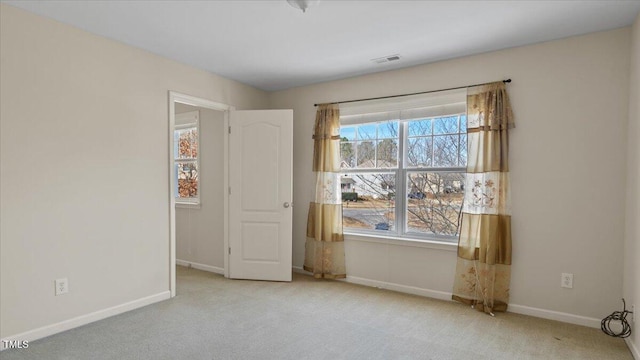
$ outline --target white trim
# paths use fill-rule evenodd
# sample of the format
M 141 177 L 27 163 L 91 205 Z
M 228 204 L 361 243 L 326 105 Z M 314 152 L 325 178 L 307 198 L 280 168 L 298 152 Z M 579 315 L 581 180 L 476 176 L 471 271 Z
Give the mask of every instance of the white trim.
M 634 342 L 629 338 L 625 338 L 624 340 L 633 356 L 635 360 L 640 360 L 640 353 L 639 349 L 635 346 Z
M 600 319 L 586 317 L 578 315 L 537 308 L 514 304 L 508 304 L 508 312 L 519 314 L 528 315 L 540 318 L 559 321 L 567 323 L 595 328 L 600 328 Z M 362 285 L 369 286 L 422 296 L 443 300 L 450 301 L 453 293 L 445 292 L 386 282 L 351 276 L 347 275 L 346 282 Z
M 508 304 L 508 312 L 532 316 L 545 319 L 559 321 L 567 323 L 595 328 L 600 328 L 600 319 L 593 318 L 572 314 L 543 309 L 514 304 Z M 400 284 L 381 281 L 347 275 L 346 279 L 340 280 L 350 283 L 395 291 L 438 299 L 447 301 L 451 301 L 452 293 Z M 294 273 L 299 273 L 307 275 L 312 274 L 295 265 L 292 269 Z M 636 359 L 640 359 L 637 355 L 637 350 L 630 345 L 629 347 L 636 356 Z M 626 344 L 632 344 L 628 340 Z
M 341 123 L 344 118 L 349 124 L 394 119 L 404 119 L 418 117 L 431 117 L 440 116 L 446 114 L 462 112 L 466 112 L 466 97 L 467 89 L 462 89 L 448 90 L 435 92 L 426 94 L 421 94 L 381 99 L 340 104 Z
M 170 299 L 170 291 L 165 291 L 160 293 L 135 300 L 126 303 L 80 316 L 60 322 L 3 338 L 2 342 L 15 340 L 20 341 L 33 341 L 97 321 L 133 310 L 165 300 Z
M 176 205 L 175 203 L 176 208 L 195 209 L 201 209 L 201 204 L 199 203 L 178 202 L 177 202 L 176 200 Z
M 451 293 L 434 290 L 399 284 L 357 277 L 347 275 L 346 279 L 341 280 L 350 283 L 378 288 L 416 295 L 448 301 L 451 301 Z
M 593 328 L 600 328 L 601 319 L 592 318 L 573 314 L 537 308 L 514 304 L 508 304 L 508 311 L 514 313 L 533 316 L 535 317 L 563 322 L 572 324 L 585 326 Z
M 176 224 L 175 220 L 176 216 L 176 204 L 174 190 L 176 187 L 175 180 L 172 174 L 175 166 L 175 161 L 173 151 L 174 141 L 175 115 L 175 103 L 177 102 L 197 107 L 200 107 L 224 112 L 224 118 L 225 126 L 228 126 L 228 111 L 236 109 L 232 106 L 172 91 L 169 91 L 169 126 L 168 130 L 169 140 L 169 145 L 168 149 L 169 157 L 169 190 L 168 194 L 169 198 L 169 227 L 170 241 L 169 248 L 170 252 L 169 257 L 169 271 L 170 277 L 169 281 L 170 297 L 176 297 Z M 224 171 L 227 176 L 224 177 L 224 203 L 226 209 L 228 202 L 228 159 L 228 149 L 225 145 L 225 157 Z M 228 248 L 227 211 L 225 211 L 224 239 L 225 245 L 225 276 L 228 276 L 226 261 L 226 248 Z M 224 131 L 224 143 L 228 146 L 228 133 Z
M 443 242 L 423 240 L 415 240 L 407 238 L 403 238 L 390 236 L 373 235 L 357 233 L 351 233 L 345 230 L 344 235 L 345 242 L 352 241 L 365 242 L 378 243 L 399 246 L 404 246 L 433 249 L 453 252 L 457 251 L 457 243 L 449 242 Z
M 451 300 L 452 293 L 450 293 L 411 286 L 387 282 L 352 276 L 347 275 L 346 279 L 339 279 L 339 281 L 383 289 L 386 289 L 399 292 L 422 296 L 432 298 L 443 300 Z M 294 273 L 298 273 L 306 275 L 312 275 L 312 273 L 305 270 L 301 267 L 293 265 L 292 270 Z
M 176 124 L 175 129 L 177 130 L 189 127 L 196 127 L 199 121 L 199 109 L 194 111 L 190 111 L 182 113 L 175 114 L 176 116 Z
M 429 167 L 424 166 L 414 167 L 408 163 L 409 151 L 406 146 L 411 139 L 430 139 L 432 143 L 442 136 L 455 136 L 458 142 L 466 134 L 465 127 L 460 126 L 463 122 L 465 103 L 463 100 L 462 105 L 462 112 L 449 114 L 456 119 L 457 128 L 455 132 L 443 134 L 438 134 L 435 126 L 421 134 L 411 136 L 409 129 L 410 123 L 414 120 L 420 120 L 424 117 L 409 118 L 405 120 L 396 120 L 398 131 L 396 139 L 398 149 L 397 166 L 389 168 L 380 168 L 373 164 L 374 168 L 352 167 L 346 167 L 341 170 L 341 174 L 355 178 L 359 176 L 366 177 L 373 177 L 369 181 L 365 180 L 354 183 L 356 189 L 352 190 L 359 195 L 372 195 L 377 198 L 376 192 L 384 197 L 384 193 L 377 190 L 371 184 L 381 181 L 372 179 L 380 174 L 387 174 L 394 177 L 396 185 L 394 191 L 395 205 L 392 210 L 395 215 L 394 230 L 387 228 L 383 236 L 398 238 L 405 238 L 430 241 L 457 242 L 457 236 L 452 236 L 437 234 L 422 234 L 416 231 L 411 231 L 408 226 L 409 212 L 409 204 L 407 199 L 412 190 L 409 185 L 410 179 L 424 174 L 449 174 L 455 177 L 451 181 L 460 176 L 457 181 L 463 181 L 466 170 L 465 166 L 438 167 L 434 165 Z M 356 161 L 358 157 L 359 143 L 364 142 L 358 134 L 360 128 L 366 124 L 370 126 L 375 123 L 367 122 L 372 119 L 367 119 L 355 123 L 355 138 L 348 140 L 348 144 L 354 146 Z M 345 228 L 345 230 L 360 234 L 374 233 L 374 229 L 363 229 Z M 376 134 L 373 138 L 365 141 L 379 141 L 385 137 L 380 137 L 380 131 L 376 122 Z M 342 115 L 341 109 L 340 125 L 350 124 Z M 429 121 L 442 117 L 441 116 L 430 117 Z M 459 153 L 455 162 L 462 160 Z M 446 180 L 441 178 L 442 183 L 446 184 Z M 400 118 L 392 116 L 389 120 Z M 435 160 L 435 152 L 431 156 Z M 419 191 L 427 192 L 426 188 Z M 389 196 L 392 191 L 387 191 Z M 435 146 L 431 151 L 435 151 Z M 370 115 L 361 115 L 366 117 Z
M 170 236 L 169 253 L 169 275 L 170 273 L 169 283 L 170 297 L 176 297 L 176 272 L 175 265 L 176 243 L 176 204 L 174 190 L 176 187 L 176 180 L 173 175 L 173 170 L 175 166 L 174 151 L 174 139 L 175 117 L 175 108 L 176 94 L 170 91 L 169 94 L 169 144 L 168 148 L 169 156 L 169 165 L 168 169 L 169 181 L 169 190 L 168 194 L 169 200 L 169 232 Z
M 578 315 L 537 308 L 514 304 L 508 304 L 508 312 L 519 314 L 528 315 L 540 318 L 559 321 L 572 324 L 596 328 L 600 328 L 600 319 L 586 317 Z M 444 300 L 451 300 L 452 293 L 445 292 L 386 282 L 351 276 L 347 275 L 346 282 L 375 287 L 385 289 Z
M 224 275 L 224 268 L 208 265 L 189 261 L 178 259 L 176 259 L 176 265 L 178 265 L 196 269 L 200 270 L 214 273 Z
M 312 273 L 307 271 L 302 268 L 304 267 L 296 266 L 292 266 L 292 269 L 293 273 L 297 273 L 307 275 L 312 275 Z
M 230 106 L 226 104 L 220 103 L 197 97 L 180 93 L 173 91 L 169 91 L 170 96 L 172 96 L 175 101 L 188 105 L 196 107 L 202 107 L 215 110 L 224 111 L 229 110 Z
M 224 246 L 223 250 L 224 256 L 223 255 L 224 263 L 224 276 L 228 279 L 230 275 L 229 260 L 230 255 L 228 249 L 230 248 L 229 239 L 229 207 L 230 205 L 229 200 L 230 192 L 229 194 L 230 185 L 229 181 L 230 167 L 230 160 L 229 162 L 230 152 L 229 148 L 230 144 L 230 128 L 231 130 L 230 121 L 230 112 L 235 110 L 235 106 L 229 106 L 228 110 L 224 112 L 224 129 L 229 129 L 229 131 L 224 131 L 223 142 L 224 149 L 223 156 L 223 169 L 224 173 L 223 188 L 224 193 L 223 202 L 223 206 L 224 210 L 223 215 L 223 242 Z
M 192 128 L 196 127 L 197 128 L 198 123 L 187 123 L 183 124 L 176 124 L 174 128 L 176 130 L 182 130 L 188 128 Z M 184 114 L 176 114 L 176 117 L 181 117 L 179 116 Z M 195 112 L 197 112 L 196 110 Z

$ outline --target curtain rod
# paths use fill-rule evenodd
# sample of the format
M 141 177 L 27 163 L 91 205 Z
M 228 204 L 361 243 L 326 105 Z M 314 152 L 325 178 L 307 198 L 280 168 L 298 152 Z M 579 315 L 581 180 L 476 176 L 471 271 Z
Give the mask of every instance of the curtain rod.
M 471 87 L 486 85 L 493 83 L 493 82 L 484 83 L 471 85 L 469 85 L 449 88 L 445 89 L 435 90 L 405 94 L 377 97 L 343 101 L 331 102 L 328 104 L 339 104 L 357 102 L 372 100 L 376 100 L 408 96 L 424 94 L 453 90 L 461 89 Z M 511 79 L 503 80 L 503 83 L 509 83 L 513 81 Z M 320 104 L 314 104 L 316 107 Z

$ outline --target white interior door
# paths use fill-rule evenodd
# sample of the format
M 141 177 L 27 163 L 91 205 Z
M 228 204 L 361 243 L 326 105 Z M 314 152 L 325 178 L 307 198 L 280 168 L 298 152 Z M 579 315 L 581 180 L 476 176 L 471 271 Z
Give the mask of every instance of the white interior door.
M 229 277 L 239 279 L 291 281 L 292 263 L 292 173 L 293 110 L 259 110 L 255 111 L 230 111 L 230 147 L 229 177 L 230 189 L 229 204 Z

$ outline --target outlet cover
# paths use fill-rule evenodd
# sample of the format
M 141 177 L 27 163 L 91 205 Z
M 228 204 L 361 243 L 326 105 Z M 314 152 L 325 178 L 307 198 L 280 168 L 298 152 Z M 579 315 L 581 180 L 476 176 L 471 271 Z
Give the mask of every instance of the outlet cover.
M 65 294 L 69 292 L 68 282 L 68 278 L 62 278 L 60 279 L 56 279 L 55 282 L 55 294 L 56 296 Z
M 566 288 L 573 288 L 573 274 L 569 273 L 562 273 L 561 276 L 561 287 Z

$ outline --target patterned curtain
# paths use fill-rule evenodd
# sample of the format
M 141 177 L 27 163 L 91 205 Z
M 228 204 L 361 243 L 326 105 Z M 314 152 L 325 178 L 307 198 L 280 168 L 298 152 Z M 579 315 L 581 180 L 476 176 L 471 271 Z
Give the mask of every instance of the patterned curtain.
M 307 226 L 307 238 L 305 246 L 305 253 L 304 270 L 312 272 L 315 278 L 328 278 L 333 279 L 346 277 L 343 234 L 342 225 L 342 208 L 339 173 L 340 169 L 340 117 L 338 105 L 324 104 L 318 106 L 313 137 L 314 141 L 314 147 L 313 170 L 316 176 L 315 193 L 315 201 L 310 203 Z
M 508 157 L 508 130 L 514 127 L 512 111 L 504 83 L 498 82 L 487 85 L 469 88 L 467 95 L 468 147 L 468 161 L 466 178 L 462 221 L 458 249 L 456 274 L 454 282 L 453 299 L 473 306 L 478 310 L 493 315 L 493 311 L 506 311 L 509 299 L 510 271 L 512 246 L 511 236 L 510 193 Z

